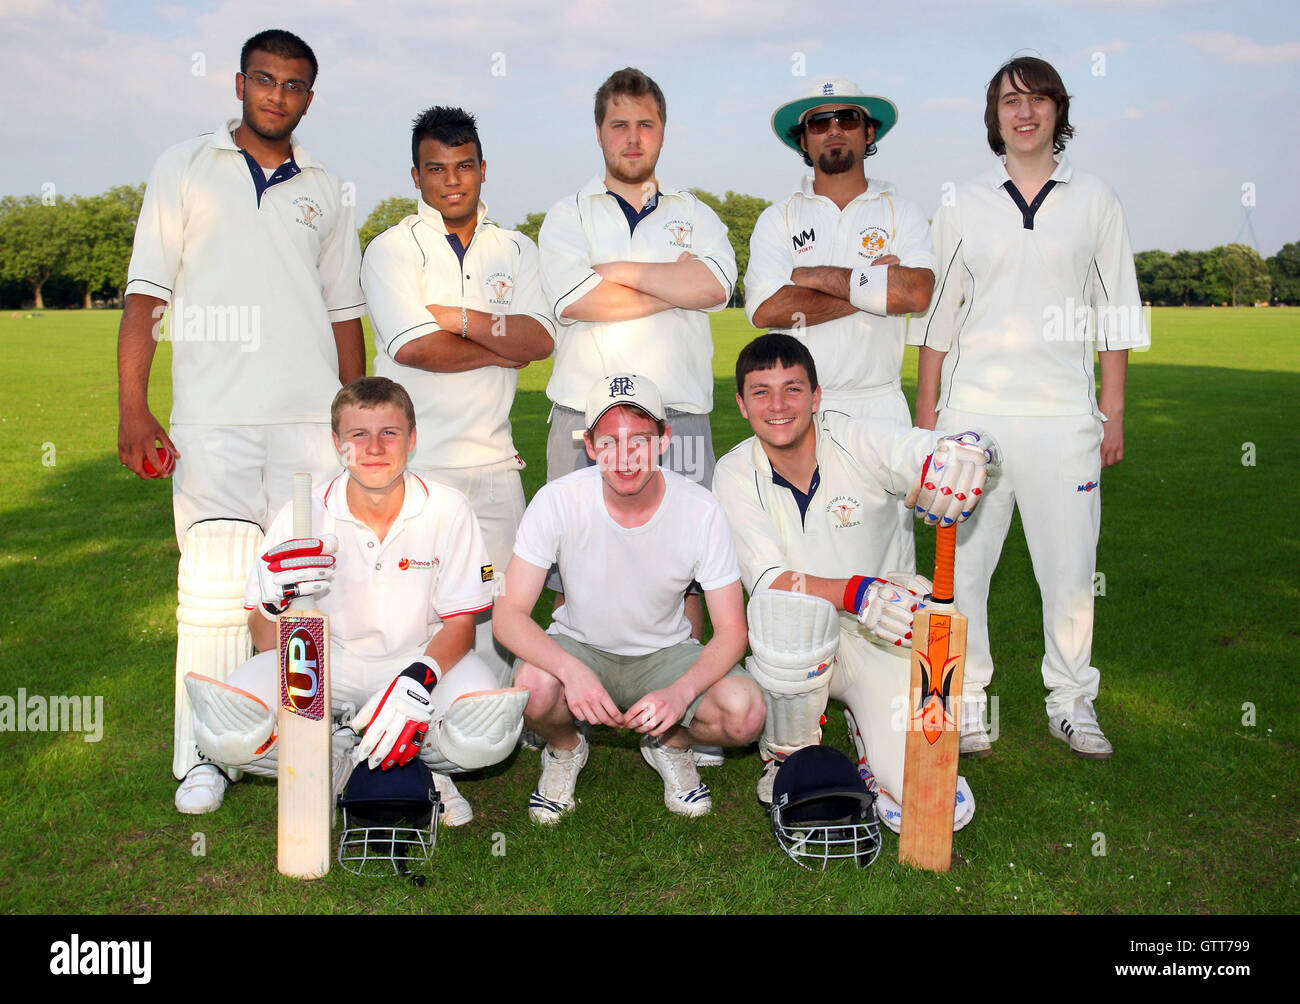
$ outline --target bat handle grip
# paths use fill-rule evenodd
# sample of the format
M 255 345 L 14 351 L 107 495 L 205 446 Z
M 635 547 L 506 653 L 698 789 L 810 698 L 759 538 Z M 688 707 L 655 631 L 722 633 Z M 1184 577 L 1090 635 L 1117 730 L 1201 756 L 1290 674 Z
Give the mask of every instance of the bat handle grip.
M 952 603 L 954 598 L 953 580 L 954 576 L 955 542 L 956 524 L 945 527 L 939 527 L 936 532 L 934 586 L 932 596 L 935 601 L 941 603 Z
M 293 536 L 298 539 L 312 536 L 312 476 L 307 473 L 297 473 L 292 476 Z M 312 597 L 306 596 L 292 600 L 291 607 L 298 609 L 310 609 L 312 605 Z

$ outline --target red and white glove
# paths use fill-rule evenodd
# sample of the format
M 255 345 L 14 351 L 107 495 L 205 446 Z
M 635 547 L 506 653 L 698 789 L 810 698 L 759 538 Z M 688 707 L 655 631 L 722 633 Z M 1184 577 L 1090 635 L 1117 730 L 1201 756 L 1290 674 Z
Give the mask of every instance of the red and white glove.
M 996 443 L 986 433 L 968 431 L 960 434 L 941 438 L 923 465 L 920 475 L 909 491 L 905 501 L 905 506 L 915 509 L 916 517 L 929 525 L 949 526 L 963 521 L 970 516 L 982 495 L 987 479 L 996 473 L 1001 461 L 1001 453 Z
M 385 687 L 376 692 L 357 713 L 351 724 L 352 729 L 365 733 L 352 756 L 357 764 L 366 759 L 370 768 L 379 767 L 385 771 L 394 766 L 405 766 L 416 757 L 427 732 L 432 713 L 432 706 L 429 697 L 441 671 L 436 661 L 427 656 L 422 656 L 399 674 Z
M 271 619 L 286 611 L 292 600 L 301 596 L 320 594 L 328 588 L 333 575 L 338 542 L 336 537 L 328 534 L 318 538 L 301 538 L 289 540 L 272 548 L 262 555 L 257 565 L 259 591 L 262 608 Z
M 856 612 L 859 622 L 871 633 L 883 641 L 901 647 L 911 647 L 912 627 L 915 612 L 926 607 L 925 601 L 934 588 L 931 581 L 923 576 L 896 571 L 886 573 L 886 578 L 853 577 L 846 591 L 846 608 Z M 853 607 L 848 606 L 850 589 L 854 592 Z

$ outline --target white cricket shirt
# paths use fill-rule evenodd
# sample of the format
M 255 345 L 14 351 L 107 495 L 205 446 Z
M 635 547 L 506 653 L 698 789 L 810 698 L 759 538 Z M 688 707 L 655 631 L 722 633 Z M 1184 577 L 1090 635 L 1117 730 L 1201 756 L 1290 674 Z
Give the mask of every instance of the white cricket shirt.
M 820 482 L 803 518 L 791 489 L 774 482 L 771 464 L 757 436 L 743 441 L 718 461 L 712 487 L 731 525 L 744 585 L 750 593 L 769 586 L 786 571 L 833 579 L 859 575 L 882 576 L 889 571 L 906 571 L 898 537 L 898 503 L 912 486 L 940 433 L 913 428 L 885 419 L 854 420 L 839 412 L 819 412 L 815 418 L 816 452 Z
M 330 323 L 361 317 L 366 311 L 359 283 L 360 252 L 353 211 L 342 199 L 340 182 L 294 139 L 291 153 L 298 170 L 291 178 L 266 187 L 259 200 L 246 159 L 231 138 L 239 120 L 232 120 L 211 133 L 174 146 L 159 157 L 148 182 L 137 226 L 125 293 L 155 296 L 170 303 L 167 336 L 173 343 L 171 422 L 184 424 L 249 425 L 329 421 L 331 399 L 339 388 L 337 347 Z
M 409 463 L 416 468 L 465 468 L 495 463 L 517 455 L 508 418 L 517 387 L 517 369 L 489 366 L 456 373 L 437 373 L 398 363 L 394 357 L 405 344 L 439 329 L 426 306 L 439 304 L 498 314 L 527 314 L 540 322 L 553 337 L 555 329 L 540 283 L 537 248 L 526 235 L 503 229 L 485 218 L 487 206 L 479 204 L 479 222 L 461 263 L 450 243 L 441 214 L 420 200 L 418 211 L 382 233 L 368 245 L 361 265 L 361 280 L 375 332 L 376 351 L 374 373 L 400 382 L 412 396 L 417 418 L 417 445 Z
M 358 658 L 374 663 L 424 648 L 448 617 L 490 609 L 493 597 L 492 570 L 477 522 L 463 494 L 424 479 L 406 471 L 405 496 L 400 514 L 381 542 L 371 529 L 352 515 L 346 500 L 347 473 L 341 474 L 313 492 L 313 535 L 335 534 L 340 542 L 331 588 L 317 597 L 316 608 L 329 616 L 331 641 Z M 267 549 L 292 538 L 292 503 L 276 516 L 264 538 Z M 256 566 L 250 570 L 245 593 L 245 608 L 251 610 L 260 605 Z
M 868 178 L 868 189 L 841 210 L 830 198 L 813 193 L 813 175 L 805 176 L 799 189 L 784 201 L 768 207 L 760 216 L 751 235 L 749 264 L 745 276 L 746 313 L 752 323 L 757 308 L 790 282 L 795 267 L 832 266 L 852 269 L 867 267 L 878 257 L 896 254 L 902 266 L 935 270 L 936 263 L 926 214 L 914 203 L 897 195 L 893 183 Z M 800 328 L 772 328 L 803 340 L 812 354 L 824 394 L 851 394 L 899 384 L 907 324 L 907 315 L 876 316 L 861 310 L 841 318 Z
M 659 205 L 629 232 L 629 221 L 613 196 L 607 192 L 603 177 L 597 176 L 572 197 L 562 200 L 550 209 L 539 234 L 542 284 L 558 325 L 554 366 L 546 394 L 555 403 L 581 411 L 592 386 L 603 376 L 621 372 L 638 373 L 651 379 L 662 393 L 665 406 L 689 413 L 706 414 L 712 410 L 712 337 L 706 311 L 675 308 L 638 319 L 615 322 L 572 321 L 563 317 L 563 311 L 603 281 L 591 266 L 616 261 L 674 263 L 685 250 L 693 253 L 711 270 L 724 292 L 720 310 L 731 298 L 738 270 L 725 227 L 714 211 L 689 192 L 660 185 Z
M 671 470 L 662 470 L 666 491 L 658 509 L 645 525 L 629 529 L 616 523 L 604 505 L 600 469 L 591 466 L 553 481 L 539 489 L 526 511 L 515 539 L 514 554 L 531 565 L 546 569 L 557 562 L 564 582 L 565 604 L 555 611 L 549 632 L 564 634 L 604 651 L 625 656 L 645 655 L 688 640 L 691 629 L 684 612 L 684 593 L 694 580 L 707 592 L 735 583 L 741 576 L 729 526 L 718 502 L 707 490 Z
M 940 265 L 930 312 L 911 326 L 908 341 L 946 352 L 937 409 L 1010 416 L 1097 414 L 1093 356 L 1095 350 L 1141 349 L 1150 346 L 1123 209 L 1113 192 L 1096 177 L 1074 171 L 1063 155 L 1050 179 L 1055 184 L 1034 212 L 1029 230 L 1025 214 L 1004 186 L 1011 180 L 1002 162 L 977 180 L 958 187 L 954 204 L 940 207 L 933 224 Z

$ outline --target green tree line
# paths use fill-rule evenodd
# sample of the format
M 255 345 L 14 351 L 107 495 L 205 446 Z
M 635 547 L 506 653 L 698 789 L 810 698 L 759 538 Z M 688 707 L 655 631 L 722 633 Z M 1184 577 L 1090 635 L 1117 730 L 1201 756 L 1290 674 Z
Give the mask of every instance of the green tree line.
M 120 186 L 92 196 L 34 195 L 0 197 L 0 307 L 91 306 L 95 301 L 114 302 L 124 289 L 134 230 L 144 192 L 144 185 Z M 1300 304 L 1300 242 L 1292 242 L 1266 260 L 1247 245 L 1233 243 L 1203 251 L 1144 251 L 1134 255 L 1141 298 L 1153 305 L 1247 305 L 1259 302 Z M 728 228 L 739 272 L 733 305 L 743 304 L 743 277 L 748 264 L 750 235 L 759 215 L 770 203 L 758 197 L 729 191 L 722 197 L 700 189 L 691 190 L 717 213 Z M 414 198 L 393 196 L 380 202 L 359 227 L 361 247 L 387 228 L 417 210 Z M 536 241 L 546 214 L 535 211 L 513 226 Z

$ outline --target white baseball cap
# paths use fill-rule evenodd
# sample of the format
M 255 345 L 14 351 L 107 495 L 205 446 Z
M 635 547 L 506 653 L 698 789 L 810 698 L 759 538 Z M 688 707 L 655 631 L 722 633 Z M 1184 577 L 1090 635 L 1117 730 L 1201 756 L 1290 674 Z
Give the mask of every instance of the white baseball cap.
M 585 411 L 585 423 L 588 430 L 592 429 L 606 412 L 615 406 L 628 405 L 638 408 L 657 421 L 665 421 L 665 413 L 660 391 L 648 377 L 627 373 L 619 373 L 603 377 L 594 385 L 588 395 Z

